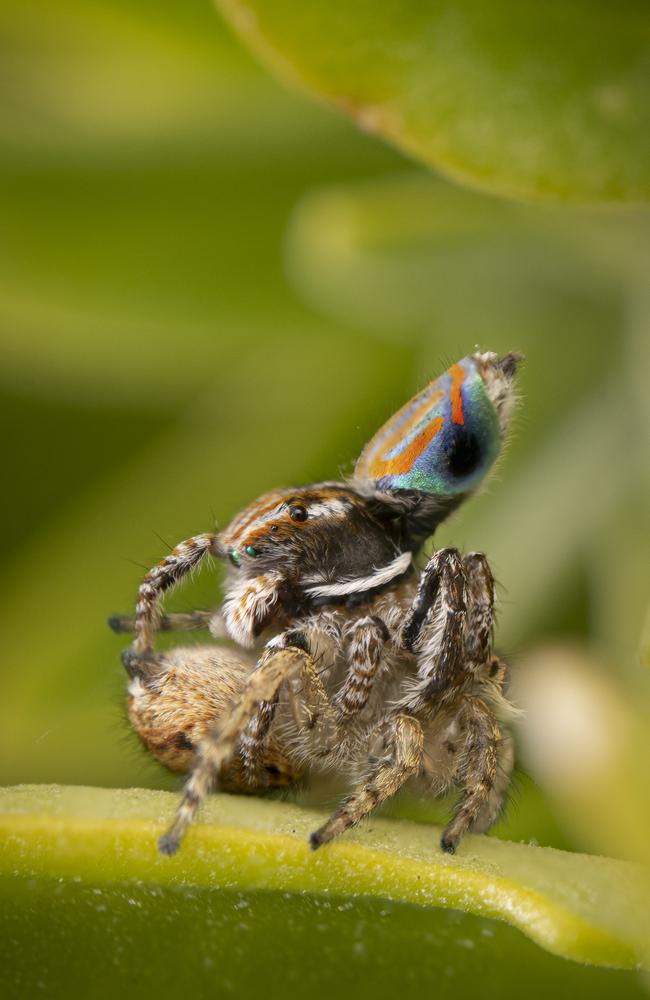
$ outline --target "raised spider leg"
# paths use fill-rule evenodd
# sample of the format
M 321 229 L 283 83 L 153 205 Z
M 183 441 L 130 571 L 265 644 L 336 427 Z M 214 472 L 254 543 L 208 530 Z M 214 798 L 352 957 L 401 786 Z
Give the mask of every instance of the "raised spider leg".
M 315 850 L 358 823 L 384 801 L 396 793 L 408 779 L 419 771 L 422 762 L 423 746 L 423 734 L 421 724 L 415 719 L 405 715 L 398 715 L 393 718 L 384 731 L 384 752 L 378 759 L 370 760 L 365 777 L 354 792 L 343 800 L 324 825 L 310 835 L 310 846 Z
M 493 575 L 486 557 L 483 553 L 473 552 L 463 556 L 463 566 L 467 582 L 468 598 L 468 608 L 465 644 L 468 669 L 479 668 L 490 658 L 494 620 L 495 584 Z
M 341 717 L 345 718 L 361 712 L 367 703 L 374 683 L 382 668 L 384 648 L 389 638 L 389 632 L 383 621 L 378 616 L 368 616 L 354 622 L 350 629 L 348 639 L 348 658 L 349 665 L 345 681 L 336 695 L 335 702 Z
M 492 824 L 501 810 L 509 783 L 514 763 L 513 742 L 509 734 L 503 733 L 496 718 L 489 708 L 480 698 L 469 696 L 463 699 L 459 721 L 465 736 L 458 751 L 459 766 L 454 780 L 462 783 L 463 789 L 452 818 L 441 836 L 441 848 L 448 853 L 454 853 L 459 840 L 466 831 L 485 832 Z
M 134 628 L 135 635 L 128 658 L 145 657 L 152 649 L 157 623 L 160 597 L 201 562 L 206 555 L 219 555 L 219 545 L 216 534 L 204 533 L 188 539 L 180 543 L 154 567 L 147 572 L 138 590 Z
M 256 668 L 249 678 L 240 698 L 218 729 L 204 739 L 199 747 L 196 763 L 187 780 L 184 793 L 172 826 L 159 840 L 159 851 L 174 855 L 187 828 L 193 820 L 200 804 L 206 796 L 223 768 L 233 756 L 243 736 L 242 754 L 250 774 L 256 769 L 256 763 L 273 716 L 274 706 L 277 701 L 282 684 L 302 675 L 308 675 L 313 685 L 321 684 L 309 654 L 304 648 L 283 643 L 284 636 L 278 636 L 268 644 Z M 322 684 L 322 697 L 327 700 Z
M 197 610 L 189 612 L 171 613 L 164 614 L 159 617 L 157 623 L 157 631 L 179 631 L 210 630 L 214 635 L 221 619 L 220 611 L 216 610 Z M 125 616 L 116 615 L 110 617 L 107 623 L 113 632 L 120 634 L 134 633 L 136 625 L 136 620 L 134 616 Z
M 468 593 L 463 564 L 457 549 L 438 550 L 430 559 L 422 574 L 416 596 L 406 618 L 401 637 L 402 646 L 416 655 L 418 663 L 417 678 L 402 706 L 406 711 L 416 711 L 445 693 L 449 694 L 464 679 L 466 672 L 466 658 L 465 639 Z

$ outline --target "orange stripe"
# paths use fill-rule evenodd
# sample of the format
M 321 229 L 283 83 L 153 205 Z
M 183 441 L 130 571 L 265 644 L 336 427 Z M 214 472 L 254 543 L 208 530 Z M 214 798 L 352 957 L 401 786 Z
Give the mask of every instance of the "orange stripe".
M 269 512 L 279 505 L 281 498 L 292 495 L 289 490 L 278 490 L 262 496 L 238 515 L 231 523 L 229 527 L 229 532 L 234 535 L 245 530 L 253 521 Z
M 410 471 L 414 463 L 443 425 L 445 419 L 440 416 L 432 420 L 413 440 L 406 449 L 389 461 L 378 460 L 372 463 L 371 470 L 371 477 L 378 479 L 385 475 L 400 475 Z
M 453 423 L 463 425 L 464 421 L 462 398 L 460 390 L 465 374 L 460 364 L 456 363 L 447 371 L 451 378 L 450 396 L 451 402 L 451 417 Z
M 371 478 L 378 478 L 383 474 L 375 471 L 378 467 L 384 467 L 392 460 L 385 460 L 378 456 L 371 459 L 372 452 L 380 450 L 383 455 L 390 451 L 406 434 L 408 430 L 417 424 L 427 412 L 431 410 L 443 395 L 442 390 L 438 390 L 425 398 L 409 417 L 406 427 L 400 420 L 401 414 L 414 402 L 410 399 L 380 430 L 366 447 L 358 463 L 357 474 L 366 475 Z M 398 426 L 382 439 L 382 434 L 397 422 Z M 370 458 L 370 464 L 366 474 L 364 467 Z

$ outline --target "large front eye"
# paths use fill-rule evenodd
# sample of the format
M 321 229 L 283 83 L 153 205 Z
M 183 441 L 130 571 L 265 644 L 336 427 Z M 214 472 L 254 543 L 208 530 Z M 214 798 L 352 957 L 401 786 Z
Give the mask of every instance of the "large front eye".
M 301 522 L 306 520 L 308 516 L 308 512 L 304 506 L 297 504 L 299 505 L 291 505 L 289 508 L 289 515 L 292 520 L 297 522 Z

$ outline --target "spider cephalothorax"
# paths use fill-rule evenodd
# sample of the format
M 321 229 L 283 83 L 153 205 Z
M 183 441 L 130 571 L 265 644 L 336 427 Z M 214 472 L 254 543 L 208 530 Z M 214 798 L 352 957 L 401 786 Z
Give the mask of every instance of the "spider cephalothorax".
M 347 767 L 366 779 L 311 841 L 316 847 L 359 819 L 409 778 L 425 780 L 438 793 L 454 783 L 468 786 L 442 844 L 451 851 L 465 828 L 487 828 L 499 809 L 512 763 L 511 743 L 498 718 L 508 714 L 503 692 L 505 668 L 491 656 L 494 586 L 485 556 L 440 549 L 419 574 L 416 556 L 439 524 L 481 483 L 499 453 L 512 407 L 517 355 L 474 354 L 459 361 L 402 407 L 370 440 L 347 483 L 328 482 L 266 493 L 239 514 L 221 534 L 200 534 L 180 544 L 145 576 L 139 590 L 132 645 L 123 658 L 131 677 L 130 717 L 145 743 L 166 763 L 186 769 L 196 754 L 177 821 L 161 848 L 174 850 L 200 799 L 213 783 L 251 789 L 298 779 L 304 772 Z M 159 618 L 158 598 L 207 555 L 217 556 L 229 565 L 221 609 Z M 217 647 L 153 654 L 155 628 L 206 628 L 247 648 L 271 634 L 256 665 Z M 371 763 L 367 754 L 380 740 L 386 746 L 386 757 Z M 132 627 L 115 619 L 116 628 Z

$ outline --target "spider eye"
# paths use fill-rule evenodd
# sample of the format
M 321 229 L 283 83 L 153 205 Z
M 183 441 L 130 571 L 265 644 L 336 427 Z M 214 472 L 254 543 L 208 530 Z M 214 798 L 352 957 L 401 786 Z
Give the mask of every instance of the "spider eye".
M 228 557 L 230 561 L 234 566 L 239 567 L 241 563 L 241 557 L 239 551 L 236 549 L 230 549 L 228 552 Z
M 289 509 L 289 515 L 292 520 L 298 522 L 302 522 L 306 520 L 308 516 L 308 513 L 305 507 L 301 505 L 292 505 Z
M 254 557 L 258 555 L 258 551 L 255 547 L 251 545 L 245 546 L 244 551 L 249 557 Z

